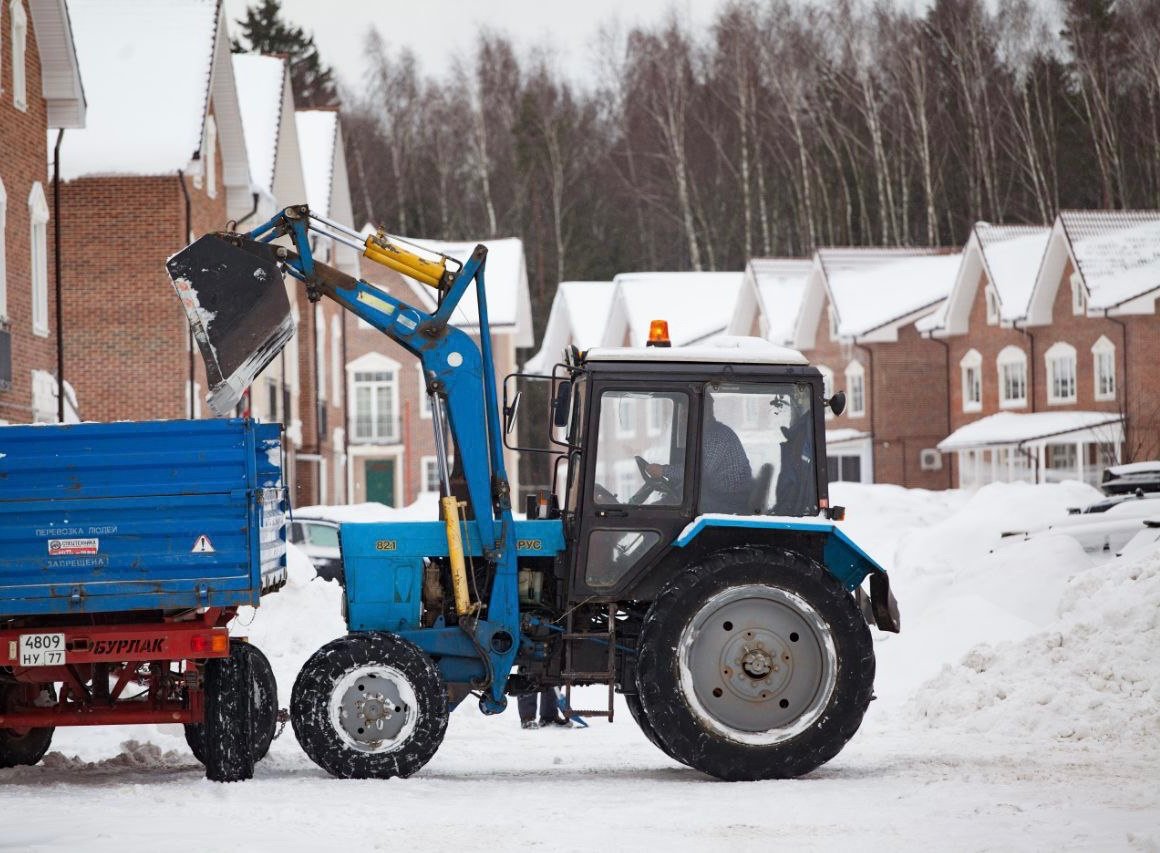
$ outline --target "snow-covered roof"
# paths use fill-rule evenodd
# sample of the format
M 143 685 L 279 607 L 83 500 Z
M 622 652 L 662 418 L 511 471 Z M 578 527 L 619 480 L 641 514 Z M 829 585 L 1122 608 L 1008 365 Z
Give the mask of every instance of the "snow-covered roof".
M 233 54 L 232 58 L 252 180 L 258 188 L 272 195 L 287 74 L 286 61 L 282 58 L 252 54 Z
M 1052 306 L 1069 259 L 1074 267 L 1085 290 L 1088 314 L 1094 316 L 1116 309 L 1114 313 L 1152 313 L 1155 309 L 1155 300 L 1160 291 L 1160 210 L 1136 211 L 1062 211 L 1056 219 L 1029 304 L 1028 321 L 1035 326 L 1050 323 Z
M 851 428 L 826 429 L 826 443 L 828 448 L 833 448 L 842 444 L 864 441 L 872 437 L 872 433 Z
M 28 0 L 41 67 L 42 94 L 46 98 L 48 127 L 77 129 L 85 126 L 86 114 L 86 102 L 70 17 L 64 0 Z
M 534 343 L 531 319 L 531 305 L 523 243 L 519 238 L 501 238 L 483 241 L 488 251 L 484 274 L 489 324 L 493 331 L 512 331 L 516 347 L 528 347 Z M 447 242 L 407 237 L 405 242 L 434 253 L 454 258 L 462 263 L 467 261 L 478 242 Z M 479 316 L 475 285 L 468 287 L 453 316 L 453 324 L 469 331 L 479 329 Z M 412 279 L 404 278 L 416 297 L 419 307 L 432 312 L 436 306 L 435 291 Z
M 808 364 L 807 359 L 797 350 L 773 344 L 762 338 L 742 336 L 716 335 L 709 341 L 686 346 L 658 347 L 599 347 L 588 350 L 584 358 L 589 361 L 661 361 L 665 362 L 800 365 Z
M 795 345 L 805 349 L 812 348 L 822 309 L 828 300 L 837 317 L 839 335 L 847 340 L 873 334 L 885 341 L 896 339 L 898 327 L 936 309 L 949 293 L 957 274 L 961 256 L 931 249 L 896 248 L 888 249 L 822 248 L 815 253 L 814 264 L 808 279 L 794 335 Z
M 753 258 L 747 264 L 742 285 L 727 332 L 736 335 L 749 334 L 757 319 L 757 329 L 761 335 L 776 344 L 791 345 L 808 278 L 814 263 L 809 259 Z
M 646 342 L 650 323 L 655 319 L 667 320 L 673 346 L 680 346 L 705 341 L 711 337 L 725 332 L 733 315 L 744 274 L 740 272 L 639 272 L 618 274 L 614 280 L 615 290 L 603 339 L 601 345 L 615 347 L 626 345 L 640 347 Z
M 940 335 L 958 335 L 967 333 L 971 306 L 976 297 L 979 281 L 984 274 L 998 298 L 1000 323 L 1008 325 L 1026 316 L 1028 301 L 1046 249 L 1051 229 L 1041 226 L 1013 225 L 996 225 L 980 222 L 975 225 L 962 254 L 962 261 L 950 295 L 939 310 L 919 320 L 915 325 L 920 332 Z
M 313 211 L 353 229 L 353 211 L 339 113 L 332 109 L 300 110 L 295 113 L 295 124 L 305 186 L 307 204 Z M 335 244 L 326 249 L 325 261 L 354 276 L 359 274 L 359 253 L 344 244 Z M 286 200 L 284 204 L 293 204 L 296 200 Z
M 614 291 L 614 283 L 605 281 L 569 281 L 560 283 L 555 294 L 539 351 L 525 363 L 523 370 L 534 374 L 549 371 L 569 345 L 574 345 L 584 350 L 601 343 Z
M 102 175 L 160 175 L 183 171 L 191 175 L 203 175 L 201 152 L 205 149 L 208 111 L 212 100 L 223 167 L 221 178 L 231 216 L 248 211 L 250 204 L 250 175 L 229 50 L 229 39 L 217 0 L 70 0 L 69 8 L 88 105 L 86 127 L 64 135 L 60 170 L 63 180 Z
M 947 452 L 992 446 L 1019 445 L 1059 436 L 1067 436 L 1069 440 L 1108 440 L 1108 428 L 1117 428 L 1122 422 L 1122 415 L 1112 412 L 1074 411 L 1026 413 L 1001 412 L 978 420 L 959 428 L 937 445 L 939 451 Z

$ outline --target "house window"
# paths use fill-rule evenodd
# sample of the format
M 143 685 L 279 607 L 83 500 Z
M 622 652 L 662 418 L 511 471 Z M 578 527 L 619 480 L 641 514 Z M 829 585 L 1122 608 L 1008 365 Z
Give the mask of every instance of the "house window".
M 1092 347 L 1095 384 L 1095 400 L 1115 400 L 1116 393 L 1115 345 L 1105 336 L 1101 336 Z
M 441 486 L 436 456 L 423 456 L 420 461 L 421 477 L 421 490 L 427 492 L 440 492 Z
M 6 222 L 7 200 L 6 192 L 3 181 L 0 179 L 0 321 L 7 319 L 7 289 L 6 266 Z
M 1047 373 L 1048 404 L 1064 404 L 1076 402 L 1076 351 L 1074 347 L 1064 342 L 1056 342 L 1045 353 Z
M 314 307 L 315 316 L 317 373 L 316 377 L 317 385 L 317 398 L 320 402 L 328 400 L 327 389 L 327 359 L 325 314 L 320 304 Z
M 397 441 L 398 430 L 397 415 L 397 393 L 396 372 L 385 371 L 357 371 L 353 374 L 354 408 L 354 422 L 353 435 L 355 440 L 389 442 Z
M 848 394 L 849 409 L 848 414 L 851 418 L 865 416 L 865 387 L 864 383 L 865 371 L 861 363 L 855 360 L 848 365 L 845 372 Z
M 278 407 L 280 394 L 278 382 L 274 379 L 266 379 L 267 416 L 270 422 L 278 422 Z
M 648 436 L 656 436 L 661 434 L 663 426 L 671 417 L 671 410 L 672 401 L 666 398 L 652 397 L 647 401 L 646 416 L 646 428 Z M 662 408 L 666 403 L 668 408 Z
M 993 287 L 989 285 L 985 288 L 986 312 L 986 320 L 989 325 L 996 325 L 999 321 L 999 303 L 997 295 Z
M 342 340 L 341 323 L 338 316 L 334 315 L 331 319 L 330 343 L 331 383 L 337 403 L 339 398 L 339 390 L 342 386 L 341 374 L 342 370 L 342 358 L 341 354 Z
M 829 336 L 831 341 L 837 341 L 839 338 L 839 318 L 837 313 L 832 305 L 828 307 L 829 330 Z
M 189 379 L 185 380 L 185 408 L 188 416 L 192 419 L 200 419 L 202 414 L 201 407 L 201 384 L 198 382 L 194 382 L 191 390 Z
M 1074 315 L 1082 315 L 1086 313 L 1087 303 L 1086 287 L 1080 274 L 1077 270 L 1070 276 L 1070 281 L 1072 296 L 1072 309 Z
M 432 415 L 431 399 L 427 392 L 426 385 L 421 365 L 416 365 L 418 374 L 419 404 L 420 417 L 426 419 L 430 419 Z
M 834 396 L 834 371 L 825 366 L 825 364 L 818 364 L 818 373 L 821 374 L 821 396 L 828 399 Z M 829 406 L 826 406 L 826 418 L 834 418 L 834 413 L 829 410 Z
M 12 42 L 12 69 L 13 101 L 16 108 L 24 112 L 27 108 L 26 63 L 27 33 L 27 18 L 23 6 L 22 0 L 12 0 L 10 7 Z
M 47 225 L 49 218 L 49 211 L 41 182 L 34 182 L 28 201 L 31 227 L 31 261 L 32 309 L 33 331 L 40 336 L 47 336 L 49 331 L 48 320 L 48 265 L 47 250 L 48 242 Z
M 616 424 L 616 437 L 631 437 L 635 435 L 636 407 L 636 400 L 628 396 L 610 396 L 609 400 L 615 400 L 617 417 Z
M 997 361 L 998 367 L 999 393 L 1000 405 L 1003 409 L 1027 406 L 1027 357 L 1023 350 L 1015 346 L 1007 346 L 999 353 Z
M 960 363 L 962 378 L 963 412 L 975 412 L 982 410 L 982 396 L 981 379 L 982 357 L 977 350 L 971 349 L 962 359 Z

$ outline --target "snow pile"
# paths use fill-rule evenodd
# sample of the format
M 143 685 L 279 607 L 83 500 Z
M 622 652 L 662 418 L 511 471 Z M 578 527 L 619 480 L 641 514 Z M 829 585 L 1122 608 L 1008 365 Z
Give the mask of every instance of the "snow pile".
M 439 495 L 434 492 L 421 492 L 413 503 L 405 507 L 397 508 L 376 502 L 344 505 L 310 506 L 297 508 L 294 512 L 295 517 L 327 520 L 340 523 L 427 520 L 438 520 L 440 516 L 439 511 Z
M 233 635 L 246 637 L 269 657 L 279 686 L 280 707 L 288 707 L 291 688 L 301 666 L 320 647 L 347 632 L 342 613 L 343 590 L 337 582 L 320 580 L 306 555 L 293 544 L 287 543 L 288 579 L 286 586 L 278 593 L 264 596 L 258 609 L 242 608 L 230 627 Z M 280 743 L 286 744 L 293 738 L 286 738 Z
M 1150 746 L 1160 735 L 1160 659 L 1154 652 L 1160 640 L 1160 550 L 1132 562 L 1112 561 L 1079 574 L 1066 585 L 1059 608 L 1059 618 L 1046 629 L 1019 642 L 977 646 L 957 665 L 947 667 L 912 697 L 911 713 L 931 726 L 959 728 L 967 732 L 1055 740 L 1095 741 Z

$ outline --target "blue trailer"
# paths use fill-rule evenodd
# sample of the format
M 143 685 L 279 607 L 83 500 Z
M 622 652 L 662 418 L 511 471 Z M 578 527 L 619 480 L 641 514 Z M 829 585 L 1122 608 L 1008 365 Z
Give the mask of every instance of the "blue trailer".
M 286 580 L 285 533 L 286 495 L 281 482 L 281 427 L 240 419 L 0 427 L 0 767 L 37 762 L 47 749 L 55 726 L 149 723 L 185 723 L 189 742 L 211 776 L 226 781 L 250 776 L 254 759 L 268 747 L 276 712 L 276 689 L 268 662 L 255 647 L 229 639 L 226 626 L 241 605 L 257 605 L 261 594 L 278 589 Z

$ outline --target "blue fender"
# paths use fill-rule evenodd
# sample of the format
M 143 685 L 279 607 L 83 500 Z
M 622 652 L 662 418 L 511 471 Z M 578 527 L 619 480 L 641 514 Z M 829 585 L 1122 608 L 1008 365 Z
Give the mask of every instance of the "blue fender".
M 856 544 L 832 521 L 816 518 L 764 517 L 718 515 L 703 515 L 691 522 L 674 542 L 674 546 L 683 548 L 694 542 L 700 533 L 710 527 L 727 527 L 766 531 L 781 531 L 791 533 L 805 533 L 824 536 L 823 561 L 828 571 L 850 591 L 857 589 L 868 575 L 878 575 L 885 579 L 886 570 Z

